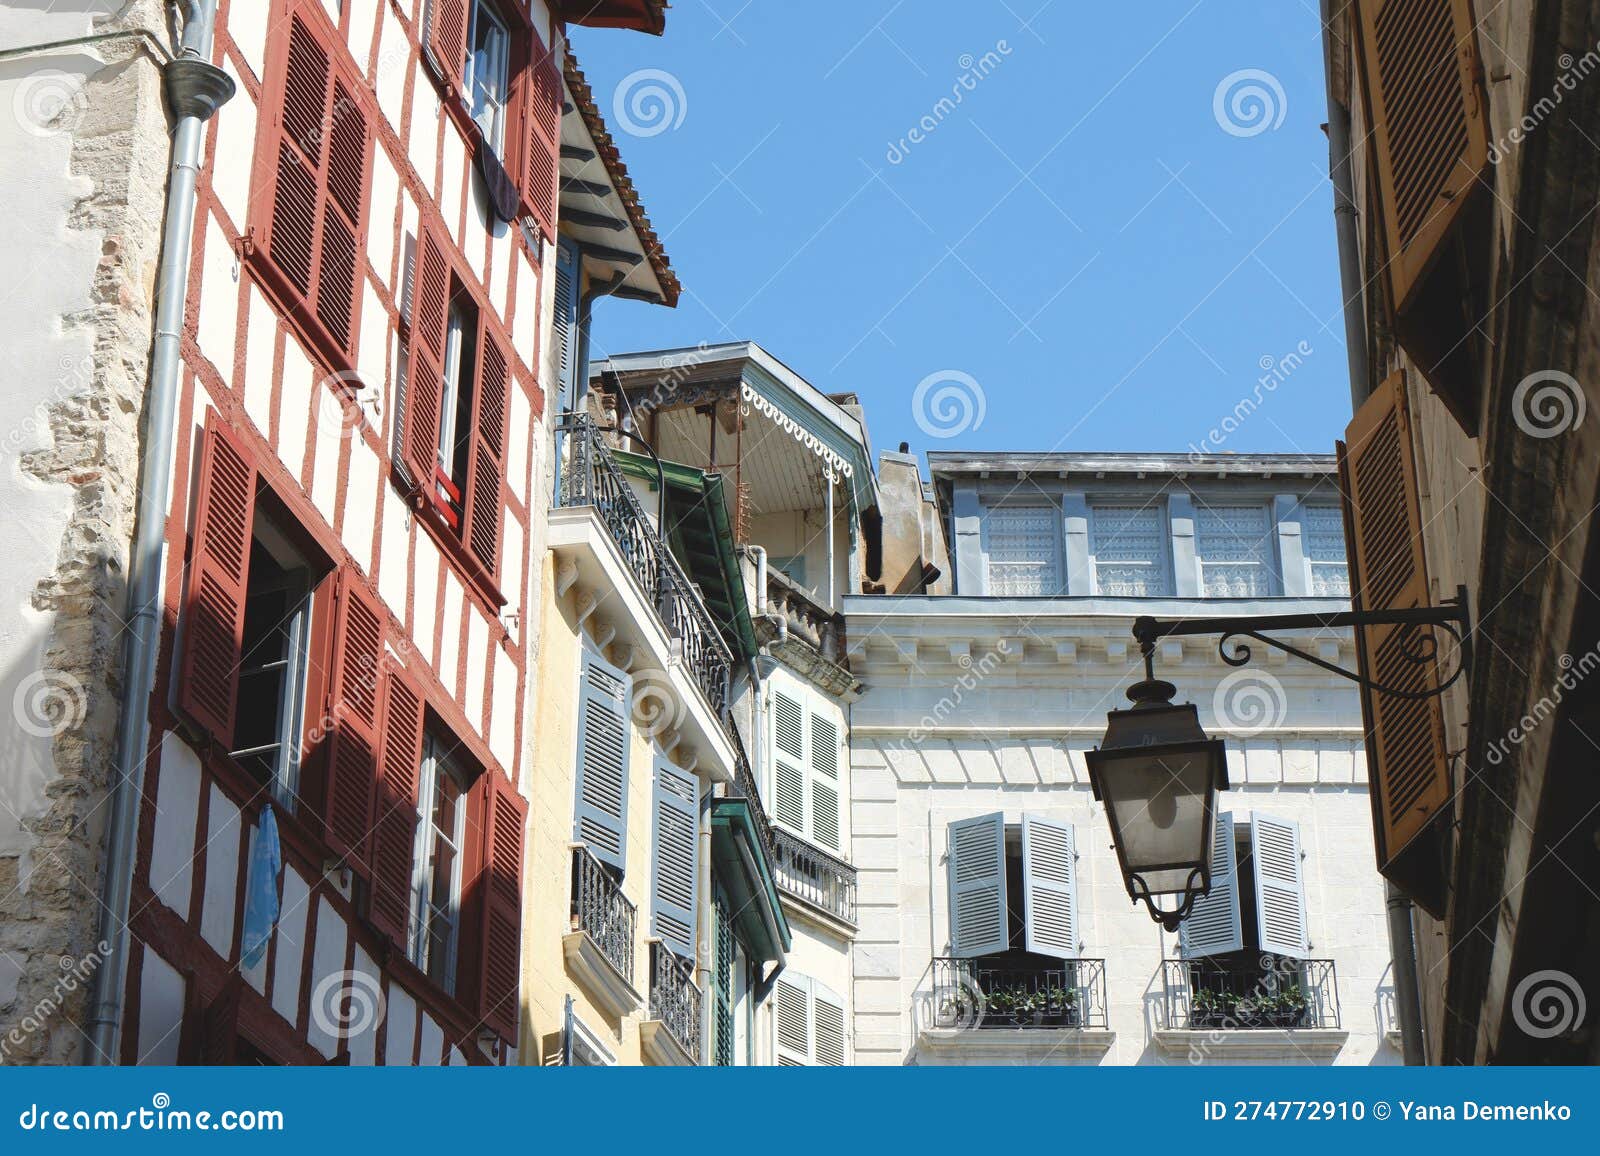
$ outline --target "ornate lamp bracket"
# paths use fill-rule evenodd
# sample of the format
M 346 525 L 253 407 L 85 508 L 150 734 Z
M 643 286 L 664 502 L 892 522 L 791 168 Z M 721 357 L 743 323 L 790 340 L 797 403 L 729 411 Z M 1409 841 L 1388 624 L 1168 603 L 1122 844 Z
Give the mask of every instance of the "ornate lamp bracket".
M 1170 933 L 1177 933 L 1183 920 L 1190 914 L 1197 899 L 1209 893 L 1209 881 L 1198 867 L 1191 872 L 1179 905 L 1173 910 L 1167 911 L 1158 907 L 1143 877 L 1136 873 L 1129 877 L 1129 888 L 1136 902 L 1143 901 L 1154 920 Z

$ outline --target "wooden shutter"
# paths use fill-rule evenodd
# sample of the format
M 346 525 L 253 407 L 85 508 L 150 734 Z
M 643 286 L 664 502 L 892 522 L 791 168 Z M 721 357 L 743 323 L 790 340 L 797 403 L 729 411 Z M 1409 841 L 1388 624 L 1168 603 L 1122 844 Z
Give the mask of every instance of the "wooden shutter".
M 1309 938 L 1299 828 L 1297 824 L 1256 812 L 1251 818 L 1252 862 L 1258 920 L 1259 946 L 1262 952 L 1303 959 L 1309 956 Z
M 1009 945 L 1004 816 L 999 812 L 948 824 L 948 863 L 951 951 L 954 956 L 968 958 L 1007 951 Z
M 787 978 L 777 979 L 774 990 L 776 1031 L 776 1061 L 778 1066 L 810 1066 L 812 1059 L 812 1034 L 810 1012 L 809 984 L 801 977 L 794 977 L 800 980 L 798 984 Z
M 353 350 L 357 308 L 361 291 L 361 255 L 364 251 L 365 190 L 369 133 L 367 117 L 355 95 L 355 91 L 336 78 L 334 84 L 326 153 L 326 195 L 322 204 L 320 239 L 321 245 L 316 300 L 316 315 L 340 349 Z
M 596 858 L 621 870 L 625 868 L 628 791 L 629 732 L 628 709 L 631 679 L 625 672 L 585 649 L 581 666 L 576 774 L 575 839 L 585 844 Z
M 1429 589 L 1404 374 L 1396 373 L 1362 405 L 1337 448 L 1346 525 L 1351 544 L 1351 599 L 1356 611 L 1427 606 Z M 1451 789 L 1441 706 L 1437 698 L 1411 700 L 1362 689 L 1362 704 L 1370 758 L 1380 865 L 1386 867 L 1451 800 Z M 1417 692 L 1435 686 L 1435 668 L 1407 660 L 1402 629 L 1380 625 L 1356 631 L 1363 673 L 1383 686 Z
M 186 995 L 184 1016 L 180 1030 L 178 1064 L 186 1066 L 233 1066 L 237 1061 L 238 1019 L 244 981 L 241 973 L 233 970 L 224 981 L 216 996 L 208 1003 L 201 998 L 198 980 L 191 971 L 186 974 Z
M 379 695 L 383 649 L 383 611 L 354 571 L 348 569 L 341 573 L 336 612 L 330 712 L 333 723 L 324 819 L 325 838 L 331 851 L 360 873 L 365 874 L 374 801 L 379 733 Z
M 179 708 L 223 746 L 231 746 L 235 720 L 235 704 L 243 641 L 244 618 L 257 472 L 238 439 L 214 411 L 208 417 L 198 481 L 193 538 L 190 546 L 185 601 L 185 645 L 177 692 Z
M 485 855 L 482 876 L 482 909 L 478 1017 L 505 1040 L 515 1042 L 518 1038 L 521 923 L 524 831 L 528 806 L 509 781 L 493 770 L 483 772 L 482 789 Z
M 838 768 L 839 731 L 834 721 L 813 710 L 809 715 L 809 755 L 811 807 L 810 812 L 812 838 L 821 846 L 834 851 L 841 850 L 841 813 Z
M 423 698 L 400 671 L 391 669 L 386 677 L 382 732 L 383 736 L 371 854 L 370 922 L 403 950 L 407 947 L 411 907 L 415 835 L 418 818 L 417 797 L 424 731 Z
M 404 411 L 403 462 L 414 485 L 430 494 L 439 456 L 438 443 L 441 414 L 443 369 L 452 275 L 449 258 L 432 228 L 421 228 L 417 239 L 408 345 L 409 362 Z
M 1210 870 L 1211 878 L 1209 892 L 1195 901 L 1189 916 L 1180 924 L 1180 954 L 1185 960 L 1242 950 L 1243 940 L 1237 877 L 1237 858 L 1233 817 L 1230 813 L 1219 813 L 1215 818 Z
M 654 823 L 654 850 L 652 866 L 651 912 L 653 934 L 674 952 L 687 959 L 696 959 L 699 859 L 698 786 L 695 776 L 658 757 L 655 762 L 655 777 L 653 795 Z
M 475 392 L 476 414 L 472 468 L 464 522 L 466 542 L 470 551 L 497 584 L 499 580 L 498 557 L 503 511 L 502 486 L 509 380 L 507 352 L 485 323 L 481 327 L 478 363 L 478 386 Z
M 845 1007 L 842 999 L 830 989 L 819 983 L 812 981 L 813 1060 L 817 1066 L 845 1066 L 847 1052 Z
M 1480 96 L 1474 22 L 1468 0 L 1359 0 L 1360 41 L 1393 300 L 1403 310 L 1465 204 L 1469 190 L 1488 162 L 1486 109 Z
M 546 241 L 554 241 L 556 234 L 561 127 L 564 98 L 561 74 L 554 49 L 541 43 L 534 33 L 531 57 L 523 83 L 521 190 L 529 211 L 537 222 Z
M 581 281 L 579 249 L 563 237 L 558 241 L 555 274 L 555 298 L 552 331 L 558 355 L 557 359 L 562 408 L 576 410 L 578 397 L 581 391 L 579 377 L 579 297 Z
M 468 53 L 469 16 L 471 0 L 428 0 L 426 46 L 429 63 L 446 88 L 447 95 L 460 97 L 465 94 L 465 71 Z
M 774 758 L 774 818 L 797 833 L 808 833 L 804 739 L 804 710 L 797 699 L 780 691 L 774 691 L 772 699 Z
M 1025 947 L 1030 951 L 1063 959 L 1077 959 L 1081 936 L 1077 908 L 1074 830 L 1071 826 L 1024 814 L 1022 821 L 1022 871 L 1025 907 Z

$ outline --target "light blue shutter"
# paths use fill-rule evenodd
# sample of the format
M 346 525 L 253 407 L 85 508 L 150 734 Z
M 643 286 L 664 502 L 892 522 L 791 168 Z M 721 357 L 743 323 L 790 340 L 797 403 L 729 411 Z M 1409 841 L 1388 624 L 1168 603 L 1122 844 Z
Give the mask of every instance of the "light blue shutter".
M 1077 909 L 1074 830 L 1071 826 L 1024 814 L 1022 824 L 1023 879 L 1025 906 L 1025 947 L 1030 951 L 1063 959 L 1078 957 L 1081 936 Z
M 654 819 L 654 849 L 652 873 L 652 931 L 669 949 L 690 960 L 696 957 L 698 860 L 698 786 L 696 778 L 662 758 L 656 758 L 653 795 Z
M 803 711 L 799 701 L 780 691 L 774 691 L 772 703 L 774 758 L 774 816 L 780 823 L 801 834 L 808 833 L 803 738 Z
M 1006 887 L 1004 813 L 995 813 L 948 824 L 948 862 L 951 951 L 956 957 L 972 957 L 1002 952 L 1010 947 Z
M 1180 925 L 1180 950 L 1183 958 L 1195 958 L 1241 950 L 1243 943 L 1237 881 L 1237 860 L 1233 819 L 1230 813 L 1216 815 L 1211 862 L 1211 886 L 1208 894 L 1196 900 L 1190 914 Z
M 783 978 L 777 979 L 774 990 L 776 1062 L 778 1066 L 810 1066 L 812 1058 L 809 986 L 809 981 L 797 976 L 798 984 Z
M 814 1027 L 813 1058 L 816 1066 L 845 1066 L 847 1050 L 844 1003 L 842 999 L 829 988 L 813 980 L 812 985 L 812 1018 Z
M 596 858 L 621 870 L 625 867 L 629 737 L 628 728 L 628 701 L 632 679 L 623 671 L 585 649 L 582 657 L 576 764 L 575 840 L 584 843 Z
M 834 851 L 841 850 L 840 809 L 838 774 L 838 727 L 822 714 L 811 712 L 810 718 L 811 815 L 813 839 L 820 845 Z
M 581 379 L 581 356 L 579 327 L 580 255 L 578 248 L 565 238 L 559 238 L 557 246 L 556 276 L 553 326 L 552 330 L 558 353 L 560 404 L 563 410 L 571 411 L 577 409 L 577 400 L 584 384 Z
M 1307 958 L 1310 949 L 1298 825 L 1257 812 L 1251 816 L 1252 861 L 1257 907 L 1260 948 L 1263 952 L 1297 958 Z

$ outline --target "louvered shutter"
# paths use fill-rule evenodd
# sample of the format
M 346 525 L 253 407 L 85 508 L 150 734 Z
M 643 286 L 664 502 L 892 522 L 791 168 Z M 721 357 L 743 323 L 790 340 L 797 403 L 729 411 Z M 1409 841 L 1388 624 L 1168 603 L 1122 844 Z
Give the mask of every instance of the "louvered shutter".
M 843 1000 L 826 986 L 812 982 L 813 1059 L 816 1066 L 845 1066 L 847 1051 L 845 1010 Z
M 1073 827 L 1026 814 L 1022 818 L 1022 856 L 1027 950 L 1063 959 L 1075 959 L 1079 953 L 1080 933 L 1076 890 L 1075 841 Z
M 332 77 L 328 54 L 303 18 L 296 13 L 290 21 L 277 128 L 276 173 L 268 249 L 275 266 L 302 297 L 309 297 L 315 269 L 316 229 L 322 180 L 322 138 Z
M 632 680 L 626 673 L 587 650 L 583 653 L 579 702 L 575 839 L 584 843 L 596 858 L 621 870 L 625 868 L 629 741 L 628 703 Z
M 696 777 L 662 758 L 656 758 L 653 797 L 654 821 L 654 850 L 652 866 L 652 933 L 674 952 L 687 959 L 696 959 L 699 860 L 698 789 Z
M 812 1061 L 812 1045 L 811 1004 L 808 984 L 798 985 L 785 978 L 779 978 L 774 987 L 776 1060 L 778 1066 L 809 1066 Z
M 1296 958 L 1308 958 L 1310 947 L 1298 825 L 1256 812 L 1251 819 L 1252 861 L 1261 951 Z
M 841 849 L 841 829 L 840 785 L 838 779 L 838 727 L 822 714 L 810 712 L 809 751 L 811 805 L 811 836 L 818 844 L 833 851 Z
M 471 0 L 427 0 L 427 34 L 425 42 L 429 63 L 450 95 L 459 97 L 465 94 L 465 70 L 468 52 L 469 13 Z
M 341 350 L 352 351 L 360 289 L 360 267 L 364 244 L 365 194 L 369 131 L 366 115 L 350 87 L 335 79 L 327 140 L 326 169 L 326 195 L 322 204 L 316 310 L 318 318 Z
M 951 953 L 956 957 L 969 958 L 1006 951 L 1009 946 L 1004 817 L 1002 812 L 949 823 L 948 863 Z
M 772 699 L 772 714 L 774 731 L 774 818 L 797 833 L 806 834 L 806 783 L 804 741 L 804 710 L 797 699 L 780 691 L 774 691 Z
M 383 738 L 372 841 L 370 917 L 373 925 L 404 951 L 408 940 L 415 834 L 418 819 L 417 796 L 424 730 L 423 699 L 401 671 L 390 669 L 384 679 Z
M 214 411 L 208 418 L 196 498 L 196 520 L 189 556 L 185 602 L 185 647 L 177 691 L 179 708 L 224 746 L 231 746 L 235 720 L 235 704 L 243 641 L 245 601 L 258 472 L 239 441 Z
M 581 387 L 579 380 L 579 329 L 580 255 L 576 246 L 563 238 L 558 241 L 555 271 L 555 296 L 552 332 L 557 353 L 557 368 L 563 409 L 576 409 Z
M 523 88 L 522 137 L 521 190 L 529 211 L 538 223 L 546 242 L 556 238 L 561 124 L 564 99 L 561 74 L 554 49 L 539 43 L 536 33 Z
M 1180 926 L 1180 953 L 1185 960 L 1242 950 L 1243 940 L 1237 877 L 1237 857 L 1233 817 L 1228 812 L 1216 815 L 1211 860 L 1211 880 L 1209 892 L 1196 900 L 1190 913 Z
M 233 1066 L 236 1062 L 237 1054 L 239 1009 L 244 985 L 243 974 L 236 971 L 230 973 L 216 996 L 204 1010 L 201 1029 L 199 1062 L 206 1066 Z
M 359 873 L 366 874 L 374 802 L 379 734 L 379 688 L 383 650 L 383 611 L 353 569 L 342 571 L 337 600 L 330 710 L 333 726 L 328 762 L 323 833 L 331 851 Z
M 477 408 L 474 449 L 468 509 L 466 514 L 467 541 L 470 551 L 498 584 L 498 555 L 503 512 L 502 486 L 509 380 L 507 352 L 484 323 L 479 344 L 479 376 L 475 404 Z
M 482 869 L 482 908 L 478 1017 L 505 1040 L 515 1042 L 518 1036 L 523 858 L 527 804 L 510 782 L 495 770 L 484 771 L 482 791 L 485 853 Z
M 1404 310 L 1467 200 L 1467 193 L 1487 164 L 1489 153 L 1485 109 L 1479 90 L 1475 24 L 1468 0 L 1360 0 L 1358 22 L 1383 225 L 1387 243 L 1387 267 L 1397 308 Z
M 1430 599 L 1404 375 L 1397 372 L 1362 405 L 1337 448 L 1347 530 L 1351 541 L 1351 600 L 1356 611 L 1423 607 Z M 1410 700 L 1362 688 L 1362 705 L 1371 764 L 1380 864 L 1387 866 L 1451 800 L 1451 789 L 1441 706 L 1437 698 Z M 1381 685 L 1417 693 L 1435 686 L 1435 668 L 1408 660 L 1405 634 L 1400 627 L 1377 626 L 1356 631 L 1363 673 Z
M 403 462 L 415 485 L 430 494 L 437 465 L 442 396 L 442 379 L 451 286 L 450 261 L 432 229 L 419 229 L 414 271 L 409 346 L 409 363 L 404 410 L 405 428 L 403 443 Z

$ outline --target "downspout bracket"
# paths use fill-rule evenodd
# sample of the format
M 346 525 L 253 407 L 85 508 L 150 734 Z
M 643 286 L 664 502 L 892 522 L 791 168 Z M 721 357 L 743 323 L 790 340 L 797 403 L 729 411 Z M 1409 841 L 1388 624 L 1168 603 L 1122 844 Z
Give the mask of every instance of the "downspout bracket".
M 177 119 L 192 117 L 205 122 L 236 93 L 235 82 L 221 68 L 194 57 L 180 56 L 163 65 L 163 78 L 168 106 Z

